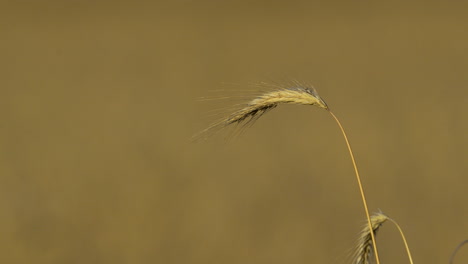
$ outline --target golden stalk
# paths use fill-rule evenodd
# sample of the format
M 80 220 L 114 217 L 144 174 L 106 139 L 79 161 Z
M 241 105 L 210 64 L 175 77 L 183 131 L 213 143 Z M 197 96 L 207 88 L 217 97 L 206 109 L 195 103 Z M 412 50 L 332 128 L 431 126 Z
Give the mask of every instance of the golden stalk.
M 368 205 L 367 207 L 367 202 L 363 188 L 360 177 L 356 162 L 347 136 L 344 129 L 339 120 L 329 109 L 329 112 L 337 123 L 343 135 L 350 155 L 353 165 L 360 192 L 363 204 L 367 219 L 368 223 L 368 228 L 369 230 L 373 230 L 372 224 L 372 220 L 369 214 Z M 372 243 L 376 260 L 377 264 L 381 264 L 380 263 L 374 232 L 370 232 L 370 236 Z

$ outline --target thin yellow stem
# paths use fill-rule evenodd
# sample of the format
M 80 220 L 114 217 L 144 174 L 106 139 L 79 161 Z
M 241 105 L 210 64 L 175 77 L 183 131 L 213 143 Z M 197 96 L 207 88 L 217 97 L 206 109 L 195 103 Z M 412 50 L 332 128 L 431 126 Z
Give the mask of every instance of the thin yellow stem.
M 359 186 L 360 192 L 364 207 L 368 222 L 368 224 L 373 244 L 374 252 L 375 252 L 376 264 L 380 264 L 377 248 L 375 236 L 373 231 L 372 226 L 371 220 L 367 204 L 364 192 L 359 174 L 355 159 L 348 139 L 344 129 L 337 117 L 329 110 L 329 112 L 335 120 L 336 122 L 340 128 L 345 140 L 350 154 L 354 169 L 357 180 Z
M 388 218 L 397 228 L 399 231 L 405 246 L 410 263 L 413 264 L 413 262 L 411 254 L 407 241 L 403 232 L 398 223 L 394 220 L 390 218 Z

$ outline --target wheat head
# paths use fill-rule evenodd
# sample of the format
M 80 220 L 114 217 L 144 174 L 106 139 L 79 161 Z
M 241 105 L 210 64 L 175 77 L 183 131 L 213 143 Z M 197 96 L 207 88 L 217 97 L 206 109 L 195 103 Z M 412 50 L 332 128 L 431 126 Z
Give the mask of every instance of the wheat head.
M 374 247 L 371 232 L 367 223 L 363 228 L 358 239 L 358 242 L 355 253 L 355 259 L 354 264 L 369 264 L 373 258 L 374 252 Z M 381 212 L 378 212 L 371 215 L 370 220 L 371 218 L 372 231 L 374 235 L 376 234 L 379 229 L 383 224 L 385 222 L 390 219 L 386 215 Z
M 314 105 L 327 110 L 329 109 L 325 101 L 321 98 L 313 87 L 298 86 L 296 87 L 280 87 L 280 89 L 274 90 L 263 94 L 253 99 L 247 103 L 241 108 L 224 118 L 214 123 L 204 130 L 194 136 L 194 140 L 216 128 L 223 128 L 232 124 L 250 123 L 256 120 L 268 111 L 276 107 L 281 104 L 291 104 Z

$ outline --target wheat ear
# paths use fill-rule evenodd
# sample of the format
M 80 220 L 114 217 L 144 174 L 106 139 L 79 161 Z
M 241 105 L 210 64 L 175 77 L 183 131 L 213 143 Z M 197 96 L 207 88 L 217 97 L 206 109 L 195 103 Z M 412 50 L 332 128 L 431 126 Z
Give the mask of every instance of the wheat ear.
M 314 105 L 324 109 L 328 109 L 327 105 L 320 97 L 314 88 L 300 87 L 295 87 L 291 88 L 281 87 L 280 89 L 271 91 L 261 95 L 247 103 L 241 108 L 224 118 L 210 125 L 210 126 L 194 136 L 193 139 L 196 140 L 201 138 L 206 135 L 211 131 L 224 128 L 232 124 L 247 124 L 255 121 L 256 120 L 268 111 L 276 107 L 280 104 L 291 104 Z
M 259 96 L 248 103 L 242 108 L 228 116 L 213 124 L 195 136 L 195 140 L 208 132 L 216 128 L 223 128 L 232 124 L 239 124 L 244 122 L 249 123 L 255 121 L 263 114 L 281 104 L 292 104 L 315 105 L 328 111 L 332 116 L 340 128 L 346 142 L 350 154 L 357 180 L 368 223 L 369 230 L 372 230 L 372 226 L 366 199 L 353 153 L 348 139 L 343 127 L 337 117 L 330 110 L 328 106 L 322 98 L 321 98 L 313 87 L 306 87 L 295 81 L 295 87 L 284 87 L 276 85 L 271 85 L 278 89 Z M 377 264 L 380 264 L 375 238 L 373 232 L 369 232 L 371 237 Z
M 361 232 L 358 240 L 358 244 L 356 248 L 355 257 L 355 264 L 369 264 L 371 257 L 374 253 L 372 245 L 373 241 L 371 238 L 371 234 L 367 225 L 366 225 Z M 398 223 L 393 219 L 387 216 L 381 212 L 376 212 L 371 217 L 372 231 L 375 236 L 379 229 L 386 221 L 390 221 L 395 225 L 399 232 L 405 246 L 406 251 L 409 259 L 410 264 L 413 264 L 411 253 L 404 233 Z
M 384 214 L 380 212 L 374 214 L 370 217 L 372 229 L 369 229 L 367 223 L 363 228 L 358 239 L 358 245 L 357 243 L 355 262 L 357 264 L 369 264 L 372 257 L 375 253 L 373 245 L 375 244 L 372 238 L 372 234 L 376 235 L 376 233 L 381 226 L 385 222 L 390 219 Z

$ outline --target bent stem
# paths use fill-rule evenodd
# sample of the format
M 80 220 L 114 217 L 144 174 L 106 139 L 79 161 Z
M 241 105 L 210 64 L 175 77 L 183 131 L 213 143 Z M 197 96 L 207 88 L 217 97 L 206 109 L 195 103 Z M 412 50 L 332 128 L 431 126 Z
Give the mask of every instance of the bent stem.
M 397 228 L 400 233 L 401 236 L 406 249 L 409 260 L 411 264 L 413 264 L 413 262 L 410 250 L 405 236 L 401 228 L 397 222 L 391 218 L 388 218 Z
M 458 251 L 463 245 L 468 243 L 468 239 L 463 241 L 456 247 L 456 248 L 452 254 L 450 258 L 449 264 L 452 264 L 454 261 L 454 259 Z
M 343 135 L 349 151 L 353 165 L 355 173 L 359 187 L 362 200 L 368 222 L 368 224 L 372 240 L 376 261 L 377 264 L 380 264 L 379 257 L 377 249 L 375 235 L 373 231 L 372 226 L 371 220 L 367 204 L 364 192 L 359 174 L 355 159 L 348 139 L 344 129 L 337 117 L 328 109 L 329 112 L 335 120 L 338 125 L 340 128 Z

